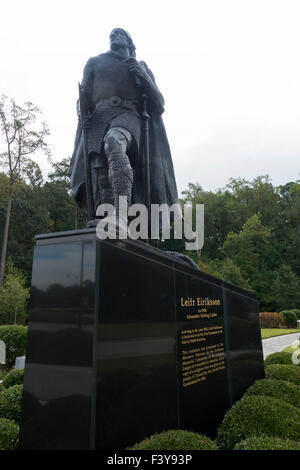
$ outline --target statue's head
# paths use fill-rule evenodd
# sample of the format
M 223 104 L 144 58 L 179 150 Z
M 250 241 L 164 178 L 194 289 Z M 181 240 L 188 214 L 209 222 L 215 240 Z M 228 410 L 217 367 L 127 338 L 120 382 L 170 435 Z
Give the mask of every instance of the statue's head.
M 130 52 L 130 56 L 135 58 L 136 54 L 135 53 L 135 46 L 129 33 L 123 29 L 119 28 L 114 28 L 116 29 L 113 29 L 110 35 L 110 44 L 111 50 L 116 50 L 122 48 L 128 48 Z

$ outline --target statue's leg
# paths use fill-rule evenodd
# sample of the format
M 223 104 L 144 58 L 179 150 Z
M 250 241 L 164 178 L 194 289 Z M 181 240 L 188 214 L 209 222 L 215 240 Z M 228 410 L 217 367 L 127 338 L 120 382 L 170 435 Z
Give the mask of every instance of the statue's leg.
M 99 191 L 98 189 L 97 207 L 101 204 L 110 204 L 114 205 L 114 201 L 112 189 L 109 178 L 108 171 L 108 167 L 107 162 L 105 157 L 105 162 L 104 162 L 97 168 L 98 178 L 98 185 Z
M 133 172 L 127 152 L 132 138 L 130 132 L 123 128 L 119 127 L 114 127 L 109 129 L 104 139 L 104 148 L 108 164 L 108 174 L 112 189 L 116 214 L 119 218 L 119 197 L 124 195 L 127 199 L 128 208 L 131 204 L 133 180 Z M 127 224 L 127 214 L 126 217 L 126 221 L 124 220 Z

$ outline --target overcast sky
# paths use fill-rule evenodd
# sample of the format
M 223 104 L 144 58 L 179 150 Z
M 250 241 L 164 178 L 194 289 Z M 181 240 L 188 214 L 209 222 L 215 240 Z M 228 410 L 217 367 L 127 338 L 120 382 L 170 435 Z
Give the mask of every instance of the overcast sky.
M 226 185 L 230 177 L 242 177 L 248 179 L 268 173 L 276 185 L 300 179 L 300 2 L 287 0 L 187 0 L 183 1 L 169 0 L 96 0 L 73 1 L 61 0 L 16 0 L 1 4 L 0 47 L 0 92 L 14 98 L 19 105 L 29 100 L 41 108 L 51 131 L 50 142 L 54 162 L 72 154 L 77 119 L 75 109 L 78 90 L 77 82 L 81 80 L 83 67 L 88 58 L 109 50 L 109 32 L 117 26 L 129 31 L 137 47 L 137 60 L 144 60 L 154 73 L 157 83 L 165 98 L 166 110 L 163 116 L 171 148 L 179 192 L 186 188 L 188 182 L 198 182 L 205 190 L 213 190 Z M 44 157 L 36 159 L 46 174 L 49 169 Z

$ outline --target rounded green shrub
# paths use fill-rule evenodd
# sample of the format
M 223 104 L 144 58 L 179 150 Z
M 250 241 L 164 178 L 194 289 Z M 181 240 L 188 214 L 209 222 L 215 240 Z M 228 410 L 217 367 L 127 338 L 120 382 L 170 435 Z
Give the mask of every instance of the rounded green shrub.
M 24 381 L 24 369 L 13 369 L 4 377 L 3 384 L 5 388 L 8 388 L 15 385 L 22 385 Z
M 295 314 L 293 310 L 284 310 L 280 312 L 283 315 L 285 324 L 287 328 L 296 328 L 297 326 L 297 317 L 296 312 Z
M 284 439 L 273 436 L 271 437 L 263 435 L 258 436 L 254 436 L 244 440 L 235 445 L 234 450 L 300 450 L 300 443 L 289 439 Z
M 145 439 L 139 443 L 136 444 L 131 448 L 127 450 L 218 450 L 216 444 L 209 438 L 203 435 L 198 434 L 190 431 L 178 430 L 171 430 L 156 434 L 155 434 L 149 438 Z
M 245 395 L 254 395 L 267 396 L 277 398 L 282 400 L 296 407 L 300 407 L 300 387 L 292 383 L 286 381 L 267 379 L 263 379 L 255 382 L 247 391 Z
M 0 418 L 0 450 L 12 450 L 16 448 L 18 442 L 19 432 L 19 426 L 13 421 L 8 419 L 2 418 Z
M 300 320 L 300 309 L 292 309 L 292 310 L 296 315 L 297 319 Z
M 8 366 L 11 367 L 14 363 L 16 357 L 25 355 L 27 336 L 27 327 L 20 325 L 5 325 L 0 327 L 0 340 L 4 341 L 6 348 L 6 361 Z
M 267 357 L 264 362 L 266 367 L 272 364 L 284 364 L 291 365 L 293 364 L 292 359 L 292 354 L 287 352 L 282 351 L 280 352 L 273 353 L 268 356 Z
M 295 384 L 296 385 L 300 386 L 300 367 L 297 365 L 272 364 L 267 367 L 265 371 L 266 375 L 266 378 L 271 379 L 287 381 Z
M 230 410 L 226 414 L 218 430 L 217 438 L 216 442 L 221 449 L 233 449 L 236 444 L 250 437 L 262 434 L 297 440 L 300 440 L 300 410 L 294 406 L 279 399 L 271 397 L 257 396 L 244 396 L 240 401 L 236 402 Z
M 15 385 L 7 389 L 6 389 L 0 393 L 0 418 L 5 418 L 13 420 L 18 423 L 20 422 L 22 395 L 23 385 Z

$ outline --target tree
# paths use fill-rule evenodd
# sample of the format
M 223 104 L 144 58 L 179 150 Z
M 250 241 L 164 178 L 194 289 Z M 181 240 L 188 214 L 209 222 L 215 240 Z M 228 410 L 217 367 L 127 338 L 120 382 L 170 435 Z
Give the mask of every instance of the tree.
M 0 324 L 23 323 L 26 318 L 26 306 L 29 295 L 30 289 L 25 286 L 26 283 L 25 278 L 19 270 L 13 266 L 10 260 L 8 261 L 6 271 L 7 271 L 0 294 Z
M 230 232 L 227 237 L 223 246 L 222 252 L 225 257 L 231 259 L 241 270 L 242 277 L 251 281 L 255 275 L 255 273 L 261 269 L 263 260 L 263 255 L 271 236 L 270 230 L 261 223 L 261 219 L 259 215 L 255 214 L 247 220 L 240 233 L 236 233 Z
M 45 139 L 49 134 L 48 126 L 43 121 L 40 129 L 36 129 L 35 124 L 37 115 L 41 113 L 38 107 L 29 102 L 25 103 L 23 108 L 17 105 L 14 100 L 10 100 L 10 106 L 7 102 L 7 97 L 3 95 L 0 101 L 0 124 L 2 133 L 4 137 L 4 151 L 0 153 L 0 164 L 4 169 L 9 178 L 8 198 L 3 236 L 2 244 L 0 268 L 0 289 L 3 283 L 7 248 L 8 236 L 15 184 L 31 162 L 31 155 L 40 149 L 50 158 L 50 152 Z
M 286 309 L 300 308 L 300 280 L 295 274 L 289 265 L 282 264 L 276 272 L 274 281 L 272 286 L 271 293 L 275 306 L 276 310 L 279 311 Z
M 87 216 L 84 210 L 78 208 L 73 197 L 70 195 L 70 181 L 68 173 L 70 159 L 65 158 L 60 161 L 52 163 L 52 167 L 53 171 L 48 174 L 48 180 L 44 185 L 43 189 L 44 193 L 45 207 L 47 207 L 49 215 L 53 223 L 52 229 L 54 232 L 59 231 L 73 230 L 78 228 L 85 227 L 87 222 Z

